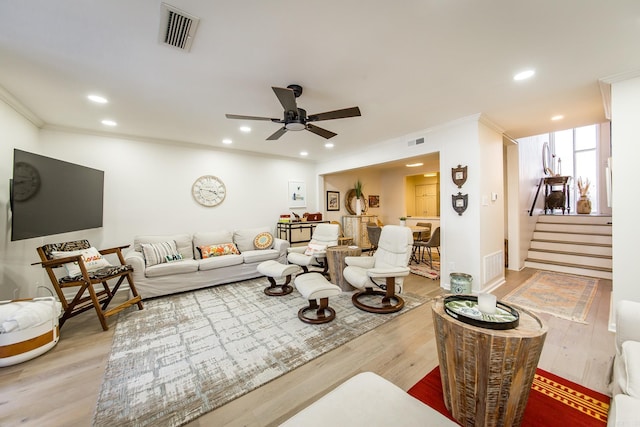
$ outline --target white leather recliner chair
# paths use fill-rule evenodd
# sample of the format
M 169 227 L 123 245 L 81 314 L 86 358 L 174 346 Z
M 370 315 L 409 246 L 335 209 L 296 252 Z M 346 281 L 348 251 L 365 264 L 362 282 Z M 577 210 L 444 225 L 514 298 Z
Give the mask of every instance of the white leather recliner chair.
M 404 300 L 396 294 L 402 292 L 403 279 L 411 273 L 408 265 L 413 245 L 413 235 L 410 228 L 396 225 L 387 225 L 382 228 L 376 252 L 370 257 L 346 257 L 345 262 L 348 266 L 343 270 L 344 278 L 353 286 L 362 290 L 352 295 L 352 301 L 355 306 L 365 311 L 377 313 L 389 313 L 401 310 L 404 305 Z M 374 296 L 382 296 L 381 300 Z
M 295 264 L 303 268 L 303 274 L 309 272 L 309 267 L 313 266 L 322 268 L 322 274 L 327 276 L 328 268 L 328 264 L 326 260 L 326 248 L 329 246 L 334 246 L 338 245 L 338 240 L 340 232 L 340 228 L 338 224 L 323 223 L 316 226 L 310 241 L 307 246 L 292 247 L 288 248 L 288 252 L 287 259 L 290 264 Z

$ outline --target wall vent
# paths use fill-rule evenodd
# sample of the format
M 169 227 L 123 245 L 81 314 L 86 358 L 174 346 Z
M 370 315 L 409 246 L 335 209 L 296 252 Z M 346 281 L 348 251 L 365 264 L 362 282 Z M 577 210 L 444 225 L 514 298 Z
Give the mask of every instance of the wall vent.
M 423 144 L 425 141 L 424 137 L 422 137 L 417 139 L 408 141 L 408 145 L 409 147 L 417 145 Z
M 159 39 L 161 43 L 187 51 L 190 50 L 197 27 L 200 19 L 165 3 L 161 4 L 161 15 Z

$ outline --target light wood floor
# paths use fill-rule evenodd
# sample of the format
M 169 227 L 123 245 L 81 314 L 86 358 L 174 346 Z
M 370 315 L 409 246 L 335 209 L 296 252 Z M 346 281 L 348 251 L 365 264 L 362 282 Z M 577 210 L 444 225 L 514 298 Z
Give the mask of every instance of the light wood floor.
M 358 372 L 373 371 L 406 390 L 438 364 L 430 304 L 425 304 L 346 344 L 190 423 L 190 427 L 211 426 L 269 426 L 278 424 Z M 110 350 L 116 318 L 109 319 L 110 330 L 103 333 L 95 314 L 89 312 L 68 321 L 62 330 L 60 342 L 49 352 L 35 359 L 15 366 L 0 368 L 0 426 L 90 426 L 97 398 Z M 614 352 L 614 335 L 607 330 L 611 281 L 601 279 L 597 295 L 589 313 L 586 325 L 559 319 L 549 315 L 540 315 L 549 328 L 539 367 L 570 380 L 606 394 L 609 372 Z M 438 282 L 411 274 L 405 282 L 407 291 L 435 297 L 442 293 Z M 507 271 L 507 283 L 494 292 L 500 298 L 530 277 L 536 270 L 525 269 L 519 272 Z

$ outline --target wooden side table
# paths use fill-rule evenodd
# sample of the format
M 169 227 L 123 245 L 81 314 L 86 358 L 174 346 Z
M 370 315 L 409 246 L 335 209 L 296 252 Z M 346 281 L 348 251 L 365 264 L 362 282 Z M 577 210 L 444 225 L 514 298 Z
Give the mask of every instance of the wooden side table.
M 444 297 L 440 297 L 432 303 L 432 309 L 445 405 L 455 420 L 464 426 L 520 426 L 546 335 L 547 328 L 540 319 L 530 312 L 515 306 L 520 316 L 518 328 L 506 330 L 496 330 L 472 326 L 455 319 L 444 312 Z
M 344 291 L 351 291 L 355 289 L 344 279 L 343 272 L 346 266 L 345 261 L 345 257 L 350 256 L 361 256 L 363 250 L 359 247 L 355 247 L 344 245 L 337 246 L 332 246 L 327 248 L 326 255 L 331 282 L 339 287 Z

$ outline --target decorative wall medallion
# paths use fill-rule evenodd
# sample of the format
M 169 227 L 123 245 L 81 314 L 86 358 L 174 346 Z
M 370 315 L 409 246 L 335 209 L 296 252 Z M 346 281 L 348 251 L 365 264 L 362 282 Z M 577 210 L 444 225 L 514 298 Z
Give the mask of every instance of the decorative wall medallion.
M 463 167 L 459 164 L 456 168 L 452 168 L 452 179 L 454 183 L 459 187 L 457 188 L 461 188 L 466 181 L 467 179 L 467 166 Z
M 456 195 L 452 195 L 452 205 L 454 210 L 461 216 L 463 212 L 467 209 L 468 203 L 468 194 L 462 195 L 460 192 Z
M 345 198 L 345 207 L 347 211 L 350 215 L 357 215 L 356 211 L 355 202 L 356 198 L 355 193 L 354 188 L 347 190 Z M 367 203 L 364 195 L 360 197 L 361 203 L 361 207 L 362 211 L 361 214 L 365 214 L 368 209 Z

